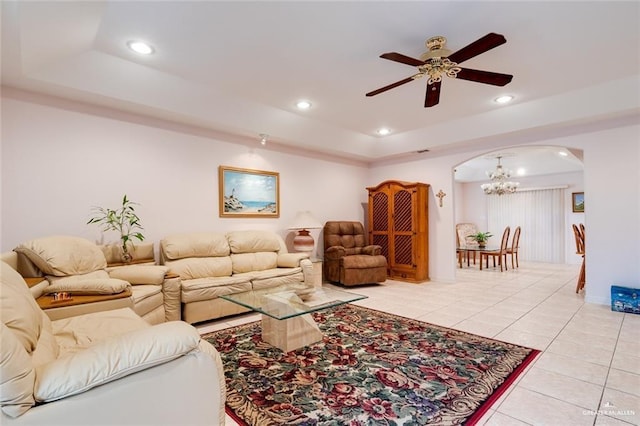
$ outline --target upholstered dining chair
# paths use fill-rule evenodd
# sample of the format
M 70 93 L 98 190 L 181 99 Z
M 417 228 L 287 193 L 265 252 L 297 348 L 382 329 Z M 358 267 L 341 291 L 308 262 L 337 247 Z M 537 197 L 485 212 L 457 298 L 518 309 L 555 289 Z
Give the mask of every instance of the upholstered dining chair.
M 572 226 L 574 234 L 576 246 L 576 254 L 581 255 L 582 257 L 582 261 L 576 287 L 576 293 L 577 293 L 584 288 L 586 282 L 585 267 L 585 238 L 584 225 L 582 224 L 578 225 L 574 224 Z
M 477 234 L 478 230 L 476 225 L 472 223 L 458 223 L 456 226 L 456 234 L 457 242 L 456 253 L 458 257 L 459 266 L 462 267 L 462 263 L 463 257 L 466 257 L 467 267 L 470 263 L 470 257 L 472 254 L 474 266 L 476 263 L 476 252 L 465 250 L 470 247 L 478 247 L 478 244 L 471 235 Z
M 521 233 L 521 227 L 517 226 L 514 232 L 512 240 L 511 246 L 506 249 L 506 254 L 511 256 L 511 260 L 512 270 L 519 266 L 518 255 L 520 235 Z M 515 266 L 514 263 L 514 257 L 515 259 Z
M 486 267 L 489 268 L 489 257 L 493 257 L 493 266 L 496 267 L 496 258 L 498 258 L 498 263 L 500 266 L 501 273 L 503 270 L 507 270 L 506 260 L 506 256 L 508 245 L 510 233 L 510 228 L 511 227 L 507 226 L 503 233 L 500 249 L 499 250 L 483 251 L 480 252 L 480 269 L 482 269 L 482 265 L 483 259 L 486 259 Z

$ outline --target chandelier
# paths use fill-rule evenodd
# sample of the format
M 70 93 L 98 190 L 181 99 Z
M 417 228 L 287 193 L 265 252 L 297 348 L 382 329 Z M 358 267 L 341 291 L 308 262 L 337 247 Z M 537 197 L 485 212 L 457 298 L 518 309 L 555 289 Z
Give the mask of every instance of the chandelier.
M 489 195 L 493 194 L 500 195 L 514 193 L 517 189 L 520 183 L 507 180 L 511 177 L 511 171 L 502 167 L 501 162 L 501 156 L 497 156 L 498 164 L 494 171 L 487 171 L 487 176 L 491 179 L 491 183 L 482 184 L 481 187 L 485 194 Z

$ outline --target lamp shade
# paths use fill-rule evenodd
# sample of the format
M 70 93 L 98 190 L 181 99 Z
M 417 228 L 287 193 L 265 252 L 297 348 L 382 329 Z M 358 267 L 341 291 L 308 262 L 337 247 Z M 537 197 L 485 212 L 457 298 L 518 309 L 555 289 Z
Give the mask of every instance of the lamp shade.
M 313 229 L 322 228 L 323 225 L 312 215 L 310 211 L 299 211 L 296 215 L 293 222 L 288 229 Z

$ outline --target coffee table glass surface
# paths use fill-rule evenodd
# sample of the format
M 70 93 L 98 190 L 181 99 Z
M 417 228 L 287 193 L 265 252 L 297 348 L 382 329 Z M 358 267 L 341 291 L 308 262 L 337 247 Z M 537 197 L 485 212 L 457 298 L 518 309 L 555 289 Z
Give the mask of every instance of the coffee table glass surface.
M 295 290 L 281 289 L 274 289 L 255 290 L 220 296 L 222 298 L 278 320 L 282 320 L 306 314 L 328 308 L 368 298 L 367 296 L 326 287 L 318 288 L 312 293 L 298 296 Z

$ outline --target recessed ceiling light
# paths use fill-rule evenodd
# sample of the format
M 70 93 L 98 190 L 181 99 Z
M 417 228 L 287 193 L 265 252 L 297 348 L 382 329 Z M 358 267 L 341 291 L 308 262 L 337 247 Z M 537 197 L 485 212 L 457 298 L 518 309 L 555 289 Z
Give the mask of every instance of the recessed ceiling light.
M 310 102 L 306 100 L 301 100 L 296 103 L 296 107 L 301 110 L 305 110 L 309 109 L 312 105 L 311 102 Z
M 391 130 L 388 128 L 384 127 L 377 130 L 377 134 L 383 136 L 387 135 L 391 133 Z
M 495 99 L 495 102 L 502 104 L 505 104 L 513 100 L 514 98 L 513 96 L 509 95 L 503 95 L 505 96 L 501 96 Z
M 565 151 L 560 151 L 557 153 L 561 156 L 566 157 L 568 156 L 568 153 Z
M 135 52 L 140 54 L 147 55 L 151 54 L 155 51 L 154 50 L 150 45 L 144 42 L 140 41 L 129 41 L 127 44 L 129 48 Z
M 517 173 L 518 176 L 524 176 L 526 173 L 526 169 L 524 168 L 518 168 L 516 173 Z

